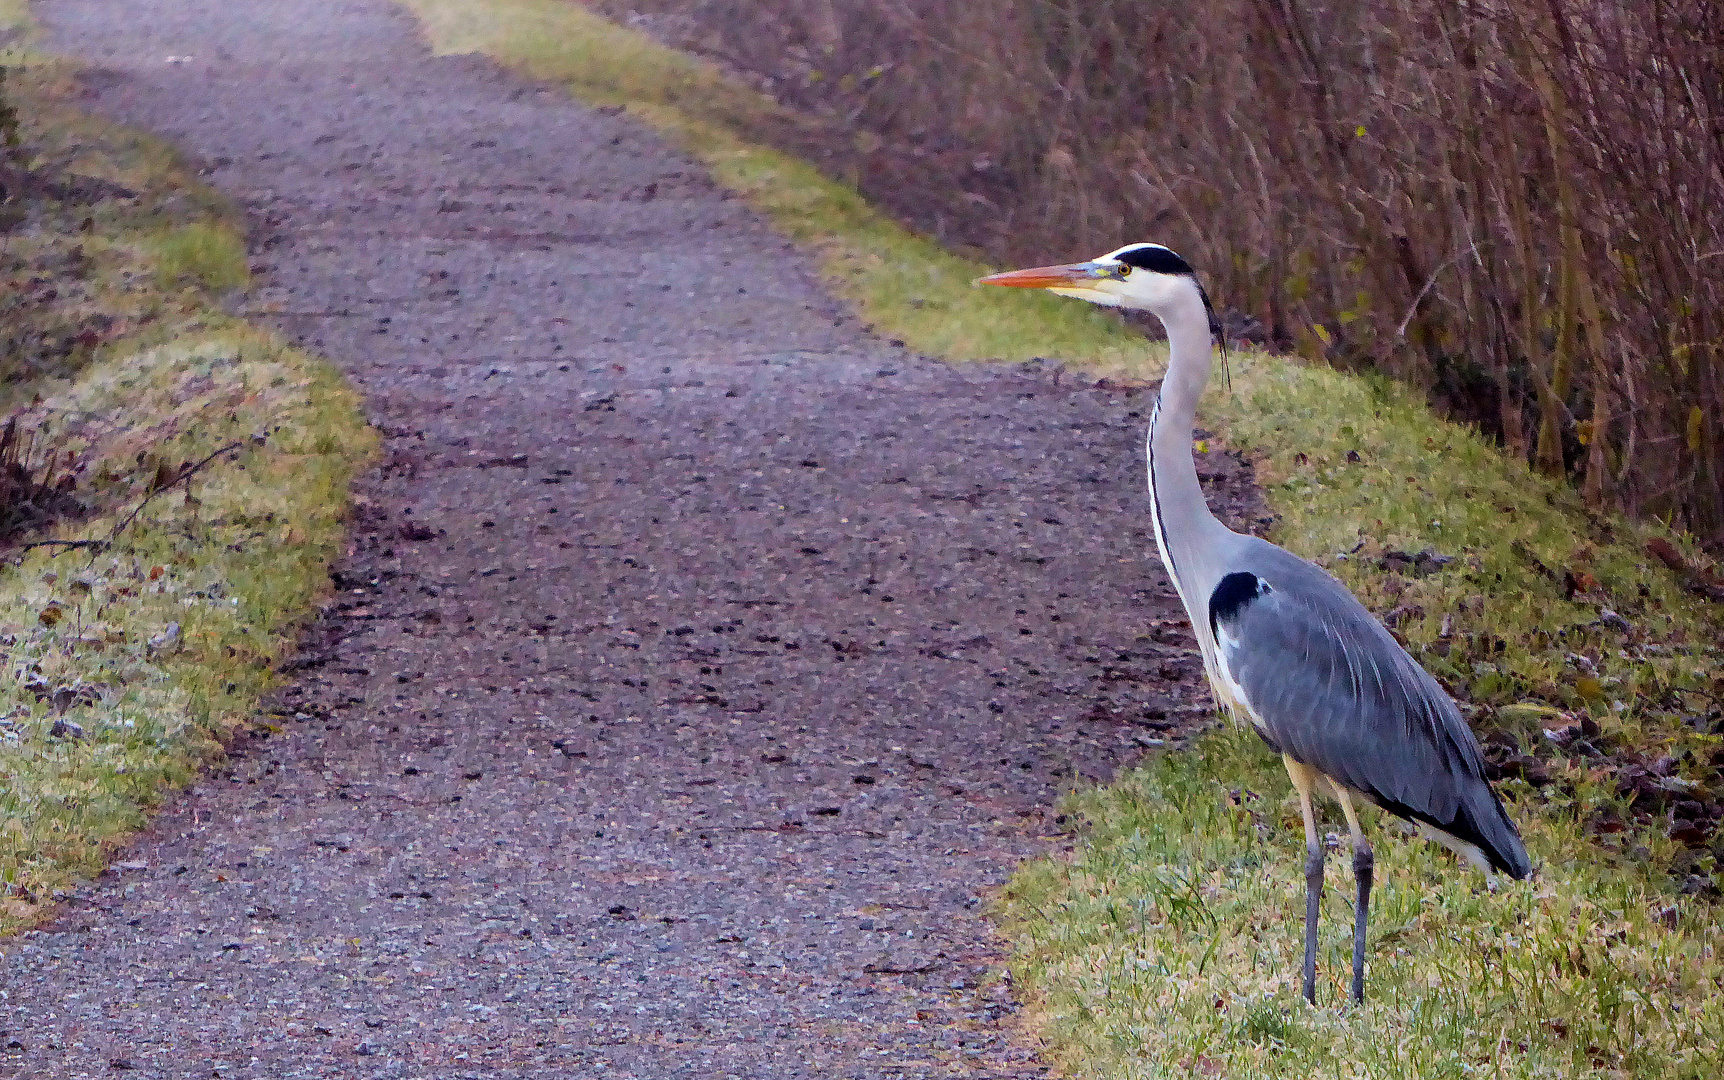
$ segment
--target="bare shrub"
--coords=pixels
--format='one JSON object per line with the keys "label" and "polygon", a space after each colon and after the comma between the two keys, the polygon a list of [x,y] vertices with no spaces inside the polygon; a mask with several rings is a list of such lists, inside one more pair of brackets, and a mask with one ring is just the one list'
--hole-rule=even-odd
{"label": "bare shrub", "polygon": [[1128,0],[599,0],[597,6],[746,73],[784,102],[824,118],[838,146],[824,161],[918,225],[1007,261],[1083,254],[1131,239],[1162,239],[1197,258],[1229,305],[1259,321],[1273,340],[1320,362],[1380,370],[1426,388],[1439,408],[1486,429],[1539,468],[1572,476],[1592,503],[1663,518],[1724,546],[1724,77],[1724,5],[1715,0],[1479,0],[1433,5],[1404,0],[1203,0],[1179,6]]}
{"label": "bare shrub", "polygon": [[77,497],[77,463],[74,454],[57,452],[47,438],[20,428],[19,417],[13,416],[0,429],[0,548],[59,519],[78,515],[84,508]]}

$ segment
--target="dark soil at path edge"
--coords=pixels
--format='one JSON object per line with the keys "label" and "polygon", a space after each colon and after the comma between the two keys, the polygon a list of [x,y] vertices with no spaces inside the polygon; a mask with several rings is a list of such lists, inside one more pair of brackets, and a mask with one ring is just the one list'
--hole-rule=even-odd
{"label": "dark soil at path edge", "polygon": [[[349,372],[387,436],[385,462],[360,485],[351,556],[274,712],[281,733],[244,742],[43,931],[0,944],[0,1075],[40,1077],[1028,1077],[1044,1071],[1011,1028],[1014,1006],[980,905],[1020,860],[1059,842],[1056,800],[1204,716],[1200,668],[1148,535],[1139,443],[1150,396],[1039,370],[936,364],[872,338],[820,291],[807,261],[648,132],[468,58],[430,58],[404,13],[368,0],[56,0],[39,6],[59,48],[91,63],[92,108],[175,140],[253,215],[262,288],[252,303]],[[1222,508],[1252,505],[1244,470],[1217,455],[1212,498]]]}

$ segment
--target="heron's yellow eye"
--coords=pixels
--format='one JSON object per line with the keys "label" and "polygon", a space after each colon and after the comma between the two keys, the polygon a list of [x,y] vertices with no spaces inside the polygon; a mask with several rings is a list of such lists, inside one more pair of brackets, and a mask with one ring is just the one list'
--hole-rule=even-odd
{"label": "heron's yellow eye", "polygon": [[1129,274],[1132,268],[1129,264],[1120,263],[1115,267],[1115,271],[1118,277],[1122,279],[1126,278]]}

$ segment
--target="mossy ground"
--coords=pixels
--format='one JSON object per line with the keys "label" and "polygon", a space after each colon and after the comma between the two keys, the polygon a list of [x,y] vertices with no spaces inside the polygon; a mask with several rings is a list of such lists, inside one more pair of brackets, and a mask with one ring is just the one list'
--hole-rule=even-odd
{"label": "mossy ground", "polygon": [[[1489,891],[1428,844],[1385,842],[1379,849],[1380,897],[1372,943],[1372,1003],[1357,1011],[1338,1010],[1348,875],[1337,865],[1325,915],[1324,1009],[1300,1004],[1292,966],[1302,887],[1296,811],[1275,761],[1246,734],[1218,730],[1186,754],[1154,761],[1110,787],[1073,796],[1088,825],[1073,855],[1030,864],[1000,900],[1003,924],[1053,1057],[1076,1075],[1718,1075],[1724,973],[1707,932],[1717,839],[1677,815],[1709,815],[1720,798],[1721,616],[1648,554],[1647,541],[1661,538],[1699,561],[1685,537],[1589,512],[1569,489],[1512,463],[1476,433],[1438,419],[1401,387],[1267,356],[1241,355],[1205,405],[1204,420],[1253,458],[1278,521],[1273,539],[1329,567],[1393,622],[1411,650],[1456,692],[1516,776],[1503,784],[1541,870],[1536,880]],[[1149,380],[1159,372],[1159,352],[1118,321],[1075,303],[971,288],[985,270],[895,226],[848,188],[738,133],[777,108],[707,66],[559,0],[409,0],[439,51],[483,51],[602,105],[624,108],[684,147],[785,232],[815,251],[832,283],[885,335],[951,359],[1046,356],[1108,374]]]}
{"label": "mossy ground", "polygon": [[[76,474],[76,511],[0,550],[0,845],[0,931],[41,919],[58,891],[93,872],[172,786],[189,780],[251,712],[300,621],[328,588],[327,566],[342,550],[348,481],[375,448],[357,399],[333,368],[223,313],[221,303],[249,282],[239,216],[159,142],[78,112],[76,67],[22,51],[14,38],[8,89],[21,114],[25,165],[71,196],[41,195],[0,249],[0,282],[9,314],[0,409],[33,437],[33,466],[52,453]],[[22,5],[0,6],[0,29],[21,24]],[[232,447],[182,482],[161,486],[223,447]],[[46,540],[99,541],[96,546],[21,546]]]}

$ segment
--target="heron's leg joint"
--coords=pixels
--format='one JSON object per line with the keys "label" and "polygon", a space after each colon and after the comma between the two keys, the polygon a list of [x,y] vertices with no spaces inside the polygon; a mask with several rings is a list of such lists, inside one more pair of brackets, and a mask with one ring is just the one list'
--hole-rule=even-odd
{"label": "heron's leg joint", "polygon": [[1353,856],[1353,869],[1356,877],[1368,880],[1373,876],[1374,866],[1374,851],[1369,843],[1361,841],[1355,849]]}

